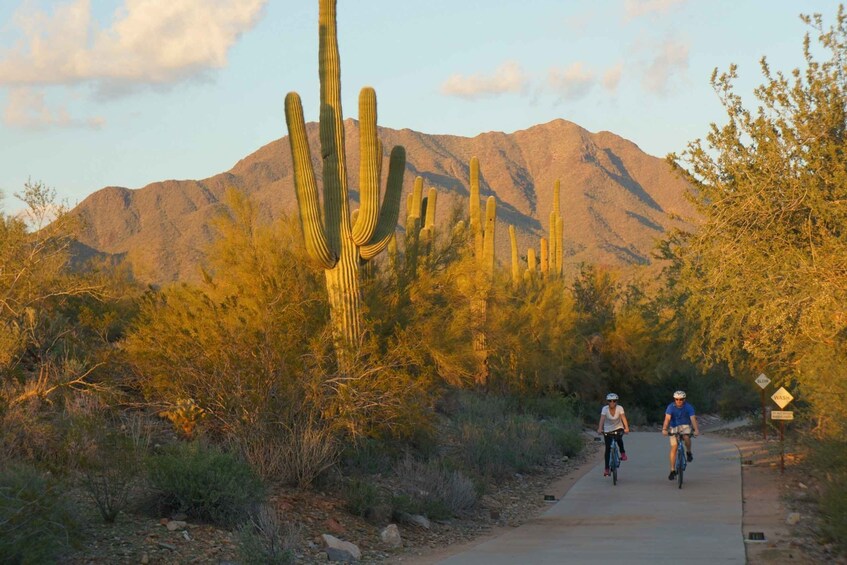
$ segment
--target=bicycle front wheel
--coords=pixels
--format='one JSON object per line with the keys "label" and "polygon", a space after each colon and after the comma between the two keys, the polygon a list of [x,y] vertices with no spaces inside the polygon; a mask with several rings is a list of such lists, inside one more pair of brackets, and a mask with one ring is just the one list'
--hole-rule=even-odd
{"label": "bicycle front wheel", "polygon": [[684,465],[678,465],[677,468],[677,472],[678,488],[681,489],[683,484]]}

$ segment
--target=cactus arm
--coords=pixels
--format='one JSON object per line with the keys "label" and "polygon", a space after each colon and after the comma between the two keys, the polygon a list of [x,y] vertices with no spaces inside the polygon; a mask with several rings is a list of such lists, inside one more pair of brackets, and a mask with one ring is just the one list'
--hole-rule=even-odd
{"label": "cactus arm", "polygon": [[555,232],[555,236],[557,244],[555,261],[556,263],[556,275],[562,275],[564,265],[563,246],[563,221],[560,215],[556,219]]}
{"label": "cactus arm", "polygon": [[549,265],[549,259],[548,242],[546,238],[540,238],[540,269],[542,274],[547,276]]}
{"label": "cactus arm", "polygon": [[295,92],[287,94],[285,101],[285,112],[294,169],[295,188],[304,238],[308,254],[324,268],[332,268],[338,260],[338,252],[330,249],[321,219],[317,188],[306,131],[301,101]]}
{"label": "cactus arm", "polygon": [[549,268],[552,274],[556,275],[556,259],[558,251],[557,251],[559,243],[556,238],[556,225],[557,221],[555,211],[551,211],[549,219]]}
{"label": "cactus arm", "polygon": [[535,249],[533,248],[528,248],[527,253],[527,257],[528,271],[534,274],[537,269],[537,263]]}
{"label": "cactus arm", "polygon": [[478,158],[474,156],[470,162],[470,220],[471,234],[474,239],[474,245],[475,257],[481,258],[484,251],[483,230],[481,215],[481,209],[479,197],[480,192],[479,185],[479,163]]}
{"label": "cactus arm", "polygon": [[[558,179],[554,183],[553,204],[553,212],[551,216],[551,242],[555,243],[551,247],[551,263],[553,267],[554,274],[557,276],[561,275],[563,270],[563,234],[562,230],[563,224],[560,209],[560,180]],[[552,220],[555,216],[555,221]]]}
{"label": "cactus arm", "polygon": [[407,211],[407,215],[419,218],[421,217],[422,205],[423,183],[422,177],[418,176],[415,180],[412,195],[412,208]]}
{"label": "cactus arm", "polygon": [[435,228],[435,220],[437,200],[437,189],[431,187],[428,192],[428,196],[424,199],[426,203],[425,208],[425,219],[422,231],[422,237],[427,243],[431,243]]}
{"label": "cactus arm", "polygon": [[553,205],[553,211],[556,215],[560,215],[560,181],[561,180],[557,179],[554,184]]}
{"label": "cactus arm", "polygon": [[434,229],[435,221],[437,198],[437,189],[431,187],[428,192],[428,196],[425,219],[425,229]]}
{"label": "cactus arm", "polygon": [[514,225],[510,225],[509,230],[511,250],[511,271],[513,284],[518,284],[520,280],[520,275],[518,251],[517,244],[516,231]]}
{"label": "cactus arm", "polygon": [[482,228],[481,223],[481,213],[479,197],[479,163],[478,158],[474,156],[470,162],[470,223],[474,232],[478,231]]}
{"label": "cactus arm", "polygon": [[371,240],[365,245],[360,248],[360,256],[365,260],[372,259],[385,248],[395,231],[399,214],[403,180],[406,163],[406,154],[403,146],[395,146],[392,150],[389,161],[389,170],[384,201],[379,214],[379,218]]}
{"label": "cactus arm", "polygon": [[360,246],[366,244],[372,237],[377,224],[379,212],[379,193],[380,169],[379,171],[381,149],[377,134],[376,94],[372,88],[366,87],[361,90],[359,98],[360,169],[359,176],[360,207],[357,219],[353,224],[352,237],[355,244]]}
{"label": "cactus arm", "polygon": [[488,197],[486,204],[486,220],[484,233],[483,250],[483,262],[482,264],[484,271],[490,275],[494,273],[495,255],[495,237],[496,215],[496,200],[493,195]]}

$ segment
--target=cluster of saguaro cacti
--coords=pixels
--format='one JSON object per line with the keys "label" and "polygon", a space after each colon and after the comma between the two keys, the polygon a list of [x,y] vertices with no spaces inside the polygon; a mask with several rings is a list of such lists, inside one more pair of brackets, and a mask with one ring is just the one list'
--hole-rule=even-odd
{"label": "cluster of saguaro cacti", "polygon": [[[540,262],[540,271],[542,276],[560,276],[563,270],[563,222],[560,211],[560,182],[557,178],[554,185],[553,205],[550,215],[550,239],[540,238],[540,252],[537,259],[534,248],[528,248],[527,253],[527,268],[523,275],[523,279],[530,280],[535,276]],[[517,247],[517,241],[514,226],[510,226],[510,233],[512,257],[512,267],[511,271],[513,284],[518,285],[521,279],[520,266]]]}
{"label": "cluster of saguaro cacti", "polygon": [[294,91],[286,96],[285,111],[294,168],[294,177],[301,222],[307,250],[311,258],[324,269],[336,343],[341,358],[344,352],[350,353],[359,343],[361,331],[361,300],[359,282],[359,270],[362,263],[374,257],[386,247],[394,233],[398,218],[405,162],[405,149],[400,146],[394,147],[391,153],[384,201],[380,207],[379,197],[382,161],[382,147],[377,135],[376,96],[372,88],[362,88],[359,99],[360,167],[359,183],[360,209],[352,215],[349,208],[344,128],[341,105],[340,70],[336,18],[336,0],[319,0],[320,143],[323,168],[323,210],[322,214],[300,98]]}
{"label": "cluster of saguaro cacti", "polygon": [[474,330],[473,341],[474,350],[479,358],[480,364],[476,379],[478,385],[485,386],[489,380],[488,351],[485,329],[487,314],[487,299],[493,280],[495,261],[496,203],[495,196],[489,196],[486,201],[484,220],[481,211],[479,179],[479,163],[477,157],[472,157],[470,164],[470,218],[471,234],[474,240],[474,253],[477,266],[474,292],[471,303],[471,311],[476,323]]}
{"label": "cluster of saguaro cacti", "polygon": [[405,265],[406,277],[410,280],[416,276],[419,262],[421,258],[429,258],[435,227],[435,216],[437,200],[437,192],[436,188],[430,188],[427,196],[423,198],[423,177],[416,177],[412,192],[407,196],[407,215],[405,229]]}

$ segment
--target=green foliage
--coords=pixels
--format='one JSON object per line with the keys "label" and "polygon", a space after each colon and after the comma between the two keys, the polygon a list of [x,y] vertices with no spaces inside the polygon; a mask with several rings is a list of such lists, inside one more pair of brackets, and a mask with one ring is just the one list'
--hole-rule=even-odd
{"label": "green foliage", "polygon": [[183,512],[193,518],[227,526],[236,524],[246,518],[251,508],[264,498],[264,488],[250,467],[240,459],[215,447],[197,443],[180,443],[164,448],[162,453],[151,456],[148,463],[151,484],[159,493],[161,503],[166,510]]}
{"label": "green foliage", "polygon": [[49,481],[32,468],[26,466],[5,464],[0,470],[0,562],[9,563],[32,564],[54,562],[71,546],[80,530],[74,507],[65,498],[59,485]]}
{"label": "green foliage", "polygon": [[363,479],[352,479],[347,481],[344,487],[345,507],[351,514],[362,517],[367,518],[371,515],[376,507],[382,500],[380,492],[376,485]]}
{"label": "green foliage", "polygon": [[[669,160],[692,184],[691,197],[702,219],[695,233],[676,233],[666,243],[663,256],[672,260],[671,285],[678,298],[688,335],[688,355],[709,363],[726,362],[739,375],[751,376],[762,370],[786,383],[792,377],[819,407],[818,413],[832,415],[832,419],[817,422],[821,434],[844,434],[845,409],[823,404],[834,392],[844,394],[844,352],[847,348],[847,281],[845,223],[847,219],[847,154],[843,150],[847,126],[847,84],[843,62],[847,41],[847,14],[841,6],[833,26],[825,29],[821,15],[804,18],[821,47],[815,50],[808,34],[804,42],[805,68],[786,75],[772,72],[765,58],[760,62],[764,83],[755,90],[758,108],[750,111],[733,88],[739,72],[734,64],[725,73],[714,72],[711,82],[727,113],[726,125],[713,125],[705,141],[693,141],[681,155],[669,155]],[[817,52],[830,55],[827,60],[816,60]]]}
{"label": "green foliage", "polygon": [[200,426],[217,433],[231,436],[253,427],[260,429],[279,418],[288,422],[288,416],[299,411],[303,397],[304,359],[305,347],[321,330],[326,318],[315,274],[298,267],[302,249],[295,226],[285,220],[268,227],[259,226],[254,206],[232,191],[228,199],[233,212],[220,215],[217,226],[219,236],[207,254],[209,269],[201,286],[181,284],[148,295],[143,302],[138,319],[126,341],[125,348],[134,367],[144,377],[140,383],[149,400],[178,417],[180,406],[196,405],[195,417],[179,417],[180,425]]}

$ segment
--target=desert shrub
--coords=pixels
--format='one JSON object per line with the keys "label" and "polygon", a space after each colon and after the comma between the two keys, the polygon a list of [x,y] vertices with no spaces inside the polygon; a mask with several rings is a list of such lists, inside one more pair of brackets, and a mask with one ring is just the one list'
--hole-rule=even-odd
{"label": "desert shrub", "polygon": [[453,418],[450,457],[458,462],[461,468],[466,469],[475,475],[497,479],[505,477],[515,472],[526,472],[546,463],[550,458],[576,454],[583,447],[577,419],[571,415],[570,401],[532,401],[499,396],[485,396],[465,393],[458,396],[459,401]]}
{"label": "desert shrub", "polygon": [[151,484],[158,491],[161,503],[166,510],[183,512],[194,518],[222,525],[232,525],[244,519],[252,506],[260,502],[264,496],[264,487],[247,463],[238,458],[215,447],[196,442],[192,443],[179,443],[165,448],[162,453],[154,455],[149,459],[148,465]]}
{"label": "desert shrub", "polygon": [[339,456],[340,446],[334,430],[318,418],[302,414],[290,416],[289,422],[259,422],[233,431],[230,442],[258,474],[265,480],[272,480],[305,488],[311,485],[320,474],[335,464]]}
{"label": "desert shrub", "polygon": [[476,505],[478,498],[478,491],[474,483],[459,471],[449,469],[442,460],[432,459],[424,463],[408,456],[397,463],[395,473],[400,483],[400,494],[394,497],[392,503],[395,510],[412,514],[423,514],[433,519],[439,519],[466,515]]}
{"label": "desert shrub", "polygon": [[358,441],[348,444],[340,456],[340,466],[347,474],[369,474],[386,473],[391,471],[395,460],[399,458],[401,444],[393,442],[386,442],[376,438],[363,438]]}
{"label": "desert shrub", "polygon": [[810,442],[809,446],[810,452],[809,462],[813,473],[820,478],[823,488],[819,501],[821,515],[823,519],[823,533],[828,541],[835,543],[842,555],[847,555],[847,443],[843,440],[824,440]]}
{"label": "desert shrub", "polygon": [[96,443],[90,454],[81,461],[80,469],[82,478],[82,486],[95,503],[104,521],[108,523],[114,522],[118,514],[127,507],[132,493],[141,483],[142,475],[141,470],[144,465],[151,439],[151,430],[143,414],[125,414],[111,422],[103,422],[95,428],[93,435]]}
{"label": "desert shrub", "polygon": [[22,465],[10,465],[0,469],[0,563],[41,563],[54,562],[71,544],[76,537],[79,528],[74,507],[61,493],[57,485],[47,480],[33,468]]}
{"label": "desert shrub", "polygon": [[362,479],[350,479],[346,484],[344,489],[345,507],[351,514],[358,516],[367,518],[371,515],[376,507],[381,503],[382,499],[379,489],[375,484]]}
{"label": "desert shrub", "polygon": [[238,528],[239,550],[243,563],[247,565],[286,565],[295,562],[295,550],[300,534],[300,529],[289,523],[284,523],[277,509],[262,503],[251,516],[249,521]]}

